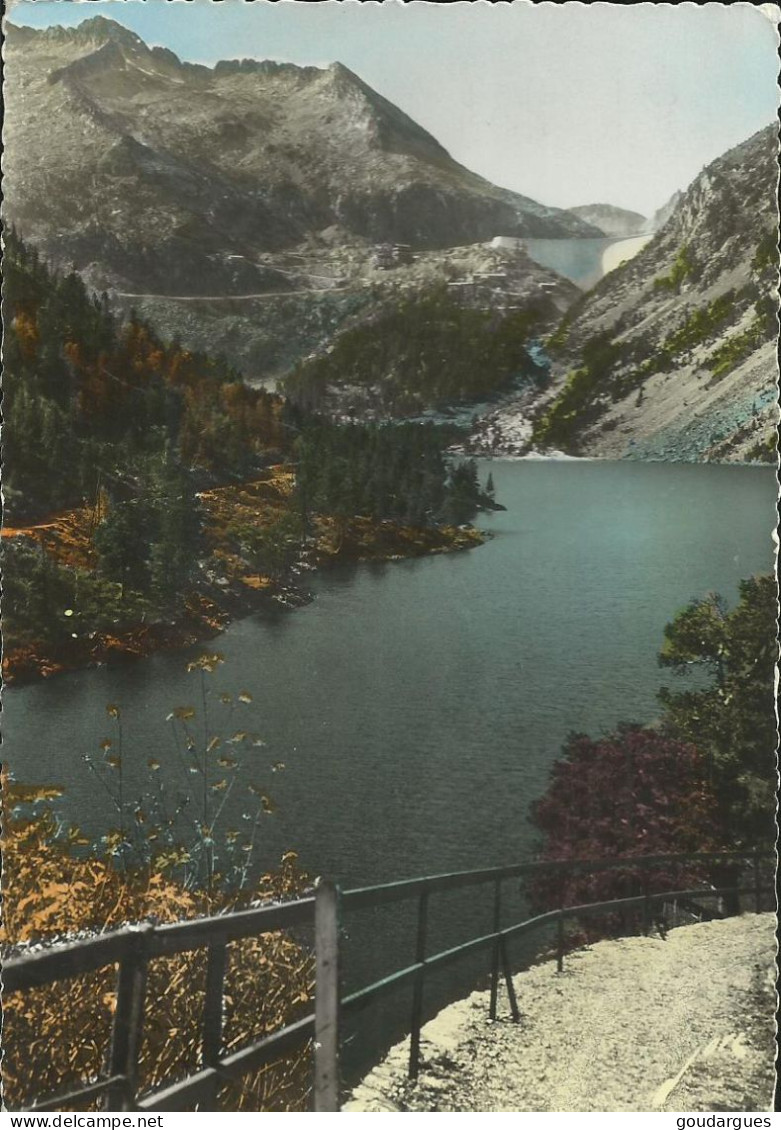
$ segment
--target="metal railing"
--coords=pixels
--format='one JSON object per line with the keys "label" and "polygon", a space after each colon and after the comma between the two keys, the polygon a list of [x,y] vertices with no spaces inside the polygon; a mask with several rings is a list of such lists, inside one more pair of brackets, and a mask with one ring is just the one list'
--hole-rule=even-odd
{"label": "metal railing", "polygon": [[[406,984],[412,986],[409,1074],[414,1079],[419,1070],[426,976],[481,950],[491,951],[489,1015],[496,1019],[500,981],[504,979],[513,1021],[521,1018],[513,984],[508,940],[555,925],[557,969],[563,969],[566,921],[617,911],[639,910],[646,931],[655,905],[665,902],[751,894],[756,912],[761,909],[763,896],[775,888],[760,878],[760,861],[775,857],[771,850],[624,857],[612,860],[545,861],[430,876],[341,892],[336,883],[320,882],[313,897],[214,917],[160,926],[145,924],[8,960],[2,965],[5,994],[28,990],[117,965],[117,997],[106,1076],[67,1092],[36,1100],[30,1111],[66,1109],[75,1102],[103,1097],[105,1109],[116,1111],[178,1111],[186,1104],[213,1110],[220,1084],[246,1076],[309,1039],[313,1040],[313,1110],[340,1110],[340,1024],[343,1017],[357,1012]],[[314,926],[316,981],[314,1012],[232,1053],[224,1054],[222,1038],[227,945],[239,939],[292,928]],[[202,1057],[198,1071],[149,1093],[139,1094],[139,1061],[145,1013],[148,963],[153,959],[203,948],[207,950],[206,984],[202,1020]],[[502,884],[507,880],[615,870],[648,872],[667,864],[686,865],[699,863],[751,870],[752,885],[702,886],[685,890],[652,891],[646,881],[641,894],[582,905],[561,907],[502,927]],[[340,933],[345,913],[417,899],[415,961],[345,997],[341,994]],[[492,929],[446,950],[428,953],[430,899],[432,895],[487,884],[493,885]]]}
{"label": "metal railing", "polygon": [[[307,1016],[231,1054],[222,1056],[223,999],[227,949],[229,943],[254,935],[314,924],[315,898],[311,897],[287,903],[236,912],[232,914],[160,926],[144,924],[5,961],[2,970],[4,994],[28,990],[117,965],[117,995],[106,1077],[61,1094],[37,1100],[31,1109],[38,1111],[65,1109],[76,1102],[103,1096],[107,1111],[178,1111],[185,1104],[213,1104],[219,1084],[248,1074],[315,1035],[315,1015]],[[155,958],[187,952],[207,948],[206,984],[202,1023],[202,1054],[200,1071],[144,1096],[138,1097],[138,1072],[145,1011],[148,963]]]}
{"label": "metal railing", "polygon": [[[725,898],[739,899],[741,895],[751,894],[756,912],[761,909],[763,895],[774,892],[773,882],[763,883],[760,877],[760,860],[775,858],[774,851],[712,852],[623,857],[610,860],[539,861],[488,869],[458,872],[346,891],[339,901],[344,912],[418,898],[415,961],[341,1000],[343,1015],[365,1007],[407,982],[413,984],[410,1020],[409,1078],[418,1077],[425,976],[478,951],[491,949],[489,1017],[496,1020],[500,979],[504,979],[513,1021],[520,1020],[507,941],[550,925],[556,927],[556,959],[559,972],[563,967],[566,921],[617,911],[640,910],[644,931],[648,929],[653,908],[666,902]],[[562,907],[501,927],[502,885],[506,879],[542,878],[562,873],[619,871],[646,872],[667,865],[724,865],[736,869],[751,866],[752,885],[703,886],[684,890],[651,891],[649,880],[644,881],[641,894],[586,904]],[[431,895],[478,885],[493,884],[493,929],[451,948],[432,954],[426,953]],[[332,1091],[327,1109],[339,1110],[339,1097]]]}

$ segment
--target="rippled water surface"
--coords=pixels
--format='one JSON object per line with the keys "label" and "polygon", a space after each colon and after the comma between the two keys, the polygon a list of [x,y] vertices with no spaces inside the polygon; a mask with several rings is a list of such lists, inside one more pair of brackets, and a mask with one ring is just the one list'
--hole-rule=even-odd
{"label": "rippled water surface", "polygon": [[[584,462],[494,462],[489,466],[506,509],[483,522],[495,536],[480,549],[428,559],[340,569],[314,579],[316,601],[295,613],[242,619],[210,646],[226,655],[214,686],[252,690],[253,702],[241,716],[241,725],[261,731],[268,748],[255,754],[260,776],[271,761],[284,760],[288,768],[272,780],[280,811],[266,826],[268,859],[284,846],[297,846],[307,867],[358,882],[503,859],[529,848],[525,807],[544,787],[548,767],[570,729],[597,733],[624,719],[653,719],[656,692],[663,675],[655,662],[664,624],[690,598],[715,589],[734,600],[739,578],[772,567],[773,474],[761,468]],[[107,734],[106,703],[123,705],[127,772],[138,777],[150,756],[172,761],[166,716],[174,706],[194,701],[194,677],[184,670],[195,649],[117,667],[78,672],[5,694],[5,755],[19,779],[65,783],[67,814],[95,830],[103,807],[80,759]]]}
{"label": "rippled water surface", "polygon": [[[268,785],[280,807],[265,823],[260,862],[271,865],[283,849],[295,847],[309,871],[337,876],[349,885],[504,862],[526,856],[534,846],[526,808],[545,788],[548,770],[569,731],[605,732],[621,720],[651,721],[656,713],[655,695],[664,675],[655,663],[664,625],[690,598],[716,589],[734,601],[740,577],[771,569],[775,487],[773,472],[760,468],[618,463],[493,461],[489,466],[506,510],[484,520],[494,537],[480,549],[430,559],[339,569],[314,579],[315,602],[294,613],[235,622],[212,646],[226,655],[214,686],[254,695],[240,723],[261,733],[268,747],[253,750],[255,777]],[[184,670],[195,649],[117,667],[75,673],[5,694],[5,757],[20,780],[64,783],[63,812],[97,835],[108,807],[80,760],[107,734],[106,703],[122,705],[129,792],[142,786],[146,760],[156,756],[173,775],[173,756],[165,719],[174,706],[195,701],[194,677]],[[372,943],[372,968],[396,955],[392,930]],[[456,901],[441,921],[443,939],[458,929],[464,916]],[[239,818],[238,792],[225,809],[227,819]],[[273,776],[267,766],[280,759],[288,767]]]}

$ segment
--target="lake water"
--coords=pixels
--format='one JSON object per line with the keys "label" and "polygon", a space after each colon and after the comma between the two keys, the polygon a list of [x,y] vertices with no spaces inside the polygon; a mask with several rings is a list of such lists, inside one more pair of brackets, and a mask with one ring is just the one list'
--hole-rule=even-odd
{"label": "lake water", "polygon": [[[535,845],[526,810],[545,788],[550,765],[570,730],[599,734],[623,720],[651,721],[657,712],[655,695],[664,675],[655,662],[665,624],[689,599],[715,589],[734,602],[739,578],[773,568],[774,474],[765,468],[628,463],[501,461],[487,463],[506,511],[483,520],[495,536],[480,549],[430,559],[338,569],[314,579],[315,602],[299,611],[238,621],[206,648],[225,654],[214,687],[252,692],[253,700],[237,721],[262,735],[268,747],[253,750],[253,778],[269,786],[280,810],[265,822],[259,862],[271,866],[285,848],[295,848],[309,872],[337,877],[349,886],[527,858]],[[128,793],[141,790],[150,756],[169,766],[173,756],[165,718],[175,706],[196,702],[195,676],[186,674],[185,663],[203,647],[125,665],[70,674],[5,693],[5,757],[19,781],[65,783],[62,813],[98,836],[106,817],[106,803],[81,761],[109,733],[106,704],[122,705]],[[347,976],[368,974],[401,955],[405,919],[398,917],[377,935],[375,921],[349,931],[356,956]],[[438,927],[445,941],[465,925],[463,909],[453,902]],[[430,1007],[471,986],[450,981],[430,996]],[[387,1025],[361,1048],[364,1059],[388,1037]],[[285,772],[269,773],[274,761],[285,761]],[[237,722],[226,717],[223,733]]]}
{"label": "lake water", "polygon": [[604,275],[635,255],[650,241],[652,235],[640,235],[616,240],[612,237],[572,239],[529,239],[525,241],[525,247],[530,257],[541,265],[549,268],[569,279],[585,290],[594,286]]}

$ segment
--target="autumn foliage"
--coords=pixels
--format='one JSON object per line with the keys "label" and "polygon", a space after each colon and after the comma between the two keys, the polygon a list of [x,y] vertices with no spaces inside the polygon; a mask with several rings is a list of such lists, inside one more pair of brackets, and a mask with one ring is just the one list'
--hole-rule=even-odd
{"label": "autumn foliage", "polygon": [[291,445],[281,424],[281,398],[243,384],[239,373],[222,359],[187,350],[178,341],[162,342],[150,325],[131,314],[123,324],[112,312],[107,297],[90,295],[76,272],[60,275],[51,271],[11,228],[6,234],[3,301],[6,416],[8,422],[6,491],[8,508],[15,517],[35,519],[95,497],[101,485],[125,495],[134,491],[139,466],[164,457],[180,471],[241,476],[256,468],[260,457]]}
{"label": "autumn foliage", "polygon": [[[4,920],[2,939],[6,956],[28,946],[102,933],[137,921],[169,922],[241,908],[254,899],[290,899],[300,894],[305,883],[292,853],[284,856],[278,873],[264,876],[252,891],[237,895],[186,889],[155,870],[120,871],[86,851],[79,833],[60,834],[48,801],[58,790],[22,788],[6,784],[4,790]],[[55,1092],[65,1092],[105,1072],[115,1000],[115,970],[110,967],[95,973],[4,998],[3,1068],[5,1104],[13,1110]],[[312,1010],[313,968],[310,952],[284,933],[273,933],[230,944],[226,982],[225,1051],[236,1050]],[[140,1085],[145,1090],[179,1078],[199,1067],[205,968],[205,951],[156,959],[150,963]],[[305,1047],[244,1080],[224,1086],[219,1102],[222,1109],[283,1111],[307,1109],[311,1052]]]}
{"label": "autumn foliage", "polygon": [[[653,730],[625,725],[612,734],[596,740],[581,734],[572,735],[564,746],[562,758],[553,764],[549,789],[533,807],[532,818],[543,837],[541,860],[610,860],[616,857],[701,852],[721,848],[716,798],[706,782],[704,760],[695,747]],[[597,902],[644,892],[645,873],[639,867],[592,872],[565,871],[538,881],[531,891],[532,901],[540,909]],[[702,871],[697,865],[674,865],[653,869],[651,888],[658,891],[684,889],[702,882]]]}
{"label": "autumn foliage", "polygon": [[[288,605],[294,563],[323,539],[323,526],[337,525],[339,552],[350,550],[350,522],[370,519],[386,542],[391,523],[426,531],[424,538],[410,539],[403,530],[386,556],[465,544],[454,527],[470,520],[485,502],[473,464],[451,464],[443,452],[457,437],[452,427],[342,424],[314,419],[276,394],[247,386],[227,360],[187,349],[179,340],[165,341],[133,312],[121,319],[105,295],[90,295],[77,272],[55,272],[12,228],[6,233],[4,267],[4,446],[6,678],[23,678],[204,638],[229,617],[278,596]],[[213,511],[236,509],[229,521]],[[443,538],[428,533],[448,526]]]}

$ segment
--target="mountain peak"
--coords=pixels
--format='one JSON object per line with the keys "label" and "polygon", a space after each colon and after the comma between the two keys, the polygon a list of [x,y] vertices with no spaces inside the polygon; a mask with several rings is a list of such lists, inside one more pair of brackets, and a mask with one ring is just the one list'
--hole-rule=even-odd
{"label": "mountain peak", "polygon": [[96,15],[81,23],[75,30],[85,35],[94,37],[98,36],[123,41],[141,42],[140,37],[127,28],[116,21],[102,15]]}
{"label": "mountain peak", "polygon": [[353,94],[357,92],[365,96],[368,100],[373,102],[382,98],[379,94],[348,67],[338,60],[329,64],[325,69],[320,72],[325,81],[331,84],[337,92]]}
{"label": "mountain peak", "polygon": [[[6,155],[15,170],[6,187],[6,213],[23,231],[34,230],[44,253],[92,271],[101,284],[128,291],[176,288],[183,294],[208,285],[212,294],[243,287],[250,293],[266,285],[259,257],[297,246],[334,226],[351,242],[408,244],[424,250],[481,243],[498,234],[547,237],[597,234],[596,230],[566,211],[551,209],[494,185],[459,165],[430,133],[341,62],[318,68],[271,60],[226,60],[209,67],[181,61],[163,48],[148,47],[132,31],[112,20],[96,16],[73,28],[13,32],[6,51],[19,77],[9,89],[11,104],[6,127]],[[51,88],[63,82],[65,98]],[[25,105],[17,93],[25,86]]]}
{"label": "mountain peak", "polygon": [[55,42],[75,42],[101,45],[110,42],[136,47],[145,45],[142,39],[128,28],[114,20],[101,15],[96,15],[72,27],[55,26],[36,31],[35,34]]}
{"label": "mountain peak", "polygon": [[330,75],[333,79],[358,88],[364,92],[377,96],[377,92],[364,81],[359,75],[344,64],[338,60],[329,64],[325,69],[325,74]]}

